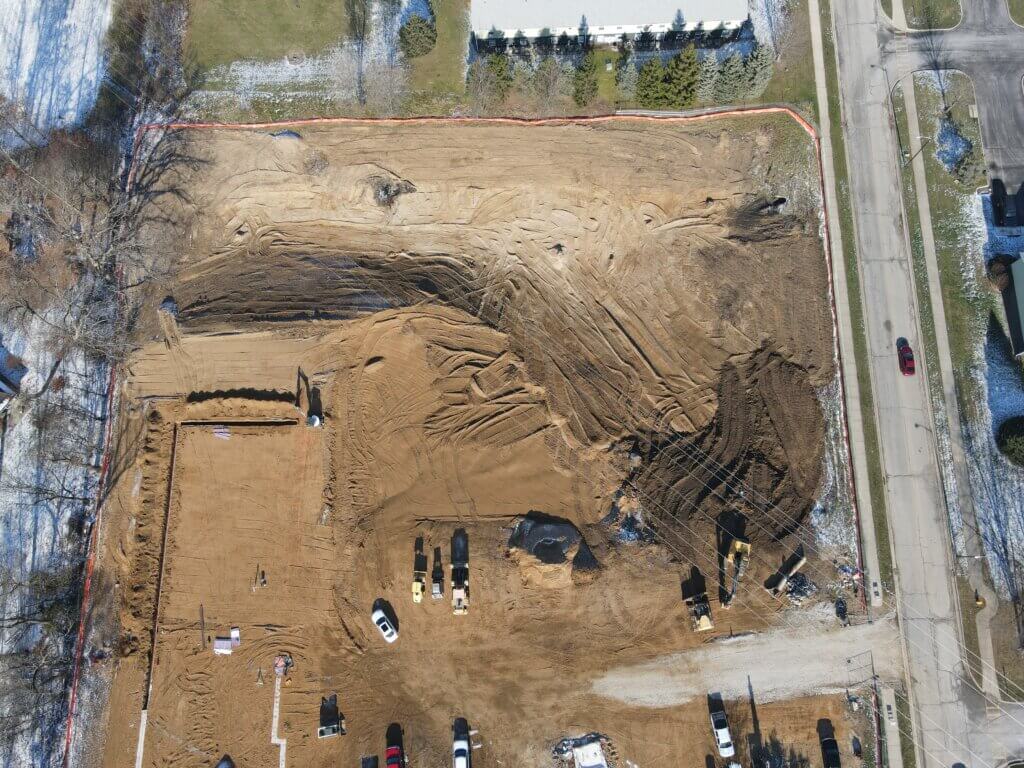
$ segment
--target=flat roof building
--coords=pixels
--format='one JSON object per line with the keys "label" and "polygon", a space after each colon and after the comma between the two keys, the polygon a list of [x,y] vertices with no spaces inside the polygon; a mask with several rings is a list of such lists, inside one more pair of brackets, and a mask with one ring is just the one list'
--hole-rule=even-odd
{"label": "flat roof building", "polygon": [[625,34],[630,39],[646,31],[659,37],[670,30],[691,32],[700,27],[707,29],[738,29],[748,20],[748,0],[614,0],[471,0],[471,27],[475,38],[483,40],[496,33],[510,40],[520,34],[529,40],[548,35],[556,37],[562,34],[578,35],[585,22],[587,33],[595,43],[614,43]]}

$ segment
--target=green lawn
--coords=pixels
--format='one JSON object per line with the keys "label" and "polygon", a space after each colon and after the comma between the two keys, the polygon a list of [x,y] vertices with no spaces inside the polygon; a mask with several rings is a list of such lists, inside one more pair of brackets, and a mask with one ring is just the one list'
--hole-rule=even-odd
{"label": "green lawn", "polygon": [[880,0],[882,9],[885,14],[891,19],[892,15],[893,0]]}
{"label": "green lawn", "polygon": [[432,0],[437,31],[437,41],[435,47],[429,54],[412,60],[410,71],[410,87],[419,98],[440,97],[450,94],[461,95],[465,90],[465,70],[469,38],[469,0]]}
{"label": "green lawn", "polygon": [[1006,0],[1008,5],[1010,14],[1012,18],[1017,24],[1024,25],[1024,0]]}
{"label": "green lawn", "polygon": [[901,755],[904,768],[913,768],[917,765],[913,726],[910,716],[909,702],[906,694],[897,690],[895,695],[897,714],[897,727],[901,733]]}
{"label": "green lawn", "polygon": [[961,8],[958,0],[904,0],[904,9],[908,26],[915,29],[938,29],[954,27],[959,23],[961,16]]}
{"label": "green lawn", "polygon": [[[598,92],[597,100],[608,105],[609,110],[614,110],[618,97],[618,91],[615,79],[615,64],[618,59],[618,50],[605,48],[595,51],[595,57],[597,61]],[[606,69],[608,62],[612,65],[611,70]]]}
{"label": "green lawn", "polygon": [[[976,362],[977,346],[986,331],[990,313],[995,312],[1000,316],[1001,308],[996,294],[983,290],[975,290],[963,280],[963,253],[962,244],[969,234],[963,220],[963,207],[969,205],[977,187],[985,183],[984,176],[980,175],[964,184],[958,183],[935,157],[934,144],[930,142],[923,151],[929,199],[954,375],[961,398],[960,407],[968,418],[973,414],[973,404],[980,393],[974,392],[976,385],[968,370]],[[948,73],[945,102],[950,108],[952,118],[971,142],[981,151],[980,127],[977,120],[970,117],[969,108],[975,101],[973,87],[968,77],[960,73]],[[914,79],[921,135],[934,138],[938,132],[944,107],[943,97],[936,88],[925,86],[921,75]],[[988,284],[985,275],[977,274],[975,282],[979,287]]]}
{"label": "green lawn", "polygon": [[784,53],[776,63],[773,75],[764,93],[758,101],[762,103],[786,103],[794,106],[803,113],[809,115],[816,115],[816,101],[813,62],[810,41],[808,10],[806,0],[792,0],[788,7],[790,22],[786,36],[781,48]]}
{"label": "green lawn", "polygon": [[202,72],[241,59],[274,60],[293,53],[315,54],[343,38],[347,30],[343,0],[192,0],[189,4],[185,48],[186,57]]}

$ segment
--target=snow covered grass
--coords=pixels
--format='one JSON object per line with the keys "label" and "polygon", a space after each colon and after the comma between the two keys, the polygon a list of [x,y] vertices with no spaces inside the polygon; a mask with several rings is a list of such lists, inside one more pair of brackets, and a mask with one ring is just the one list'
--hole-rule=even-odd
{"label": "snow covered grass", "polygon": [[943,118],[940,122],[940,126],[937,134],[935,156],[949,173],[953,173],[956,168],[971,152],[973,145],[968,139],[961,134],[959,128],[953,121]]}
{"label": "snow covered grass", "polygon": [[838,374],[831,384],[819,390],[817,394],[826,420],[826,437],[823,478],[811,516],[811,521],[818,545],[841,563],[858,567],[856,525],[849,491],[850,485],[850,460],[843,429],[843,416]]}
{"label": "snow covered grass", "polygon": [[[202,82],[184,107],[187,114],[198,119],[255,120],[357,113],[383,114],[405,111],[408,97],[417,96],[430,104],[438,94],[460,94],[464,91],[468,38],[468,3],[464,0],[436,0],[433,5],[438,35],[434,51],[406,63],[398,47],[398,29],[405,18],[430,12],[423,0],[402,0],[394,14],[383,0],[372,0],[369,31],[361,51],[344,18],[335,18],[344,6],[340,1],[329,5],[333,10],[320,17],[308,16],[318,27],[313,36],[302,34],[294,23],[284,26],[273,40],[266,41],[251,29],[260,14],[247,7],[238,17],[242,26],[227,40],[218,28],[236,13],[239,3],[222,0],[213,4],[224,18],[196,15],[189,21],[189,46],[195,49],[198,62],[206,64]],[[361,64],[365,79],[366,105],[360,105],[356,78]],[[285,11],[274,12],[293,16],[290,7]],[[247,29],[254,34],[249,42]]]}
{"label": "snow covered grass", "polygon": [[[61,2],[42,0],[0,0],[0,94],[21,106],[27,135],[30,140],[36,140],[36,131],[44,133],[52,128],[69,128],[80,124],[95,104],[104,69],[103,54],[104,39],[111,20],[112,0],[65,0]],[[8,131],[2,131],[0,141],[17,141]]]}
{"label": "snow covered grass", "polygon": [[[80,354],[71,354],[58,362],[53,357],[46,327],[53,320],[44,314],[36,318],[24,333],[6,332],[2,343],[24,360],[29,370],[22,382],[22,393],[37,394],[56,363],[56,377],[42,396],[15,404],[8,426],[0,475],[0,565],[17,581],[27,581],[31,574],[75,567],[82,563],[98,483],[99,451],[106,419],[107,365],[90,361]],[[7,765],[48,767],[61,757],[67,680],[50,681],[57,687],[43,700],[48,704],[34,717],[35,729],[0,747],[0,762]],[[9,654],[32,648],[36,654],[43,643],[56,658],[71,659],[75,640],[71,627],[50,627],[62,634],[48,636],[41,631],[0,630],[0,654]],[[0,595],[4,615],[31,613],[33,596],[27,587]],[[10,700],[4,700],[4,706],[13,709]]]}
{"label": "snow covered grass", "polygon": [[306,0],[300,4],[275,0],[204,0],[189,3],[186,43],[186,54],[203,73],[239,60],[272,61],[288,56],[318,55],[344,38],[349,28],[344,2],[340,0]]}

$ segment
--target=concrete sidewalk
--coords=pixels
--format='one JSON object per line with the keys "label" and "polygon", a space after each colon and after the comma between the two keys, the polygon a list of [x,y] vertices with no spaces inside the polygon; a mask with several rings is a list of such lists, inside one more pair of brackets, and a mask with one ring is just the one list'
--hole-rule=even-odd
{"label": "concrete sidewalk", "polygon": [[860,391],[857,373],[852,319],[850,312],[845,256],[836,189],[835,171],[830,122],[819,0],[809,0],[808,5],[818,113],[821,117],[818,128],[828,233],[833,269],[834,298],[839,321],[837,329],[846,404],[846,417],[849,431],[857,505],[859,509],[861,545],[869,599],[872,608],[883,606],[883,590],[880,580],[878,550],[866,455]]}

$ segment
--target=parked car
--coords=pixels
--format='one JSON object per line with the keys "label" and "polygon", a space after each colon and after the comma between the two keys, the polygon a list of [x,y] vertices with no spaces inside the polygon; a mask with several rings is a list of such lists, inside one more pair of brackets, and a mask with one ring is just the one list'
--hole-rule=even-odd
{"label": "parked car", "polygon": [[914,375],[916,370],[914,353],[909,343],[906,338],[901,337],[896,340],[896,346],[899,368],[902,374],[906,376],[910,376]]}
{"label": "parked car", "polygon": [[381,607],[376,607],[371,614],[371,619],[381,633],[387,643],[394,643],[398,638],[398,630],[393,624],[391,620]]}
{"label": "parked car", "polygon": [[719,710],[711,713],[711,722],[716,744],[720,757],[726,758],[734,756],[735,751],[728,725],[726,714],[724,711]]}
{"label": "parked car", "polygon": [[823,768],[841,768],[840,752],[831,720],[827,719],[819,719],[817,726],[817,730],[819,737],[823,761]]}
{"label": "parked car", "polygon": [[385,765],[389,768],[405,768],[405,758],[401,746],[391,745],[386,748],[385,757]]}
{"label": "parked car", "polygon": [[470,754],[469,731],[468,722],[463,718],[455,718],[453,725],[453,768],[470,768]]}

